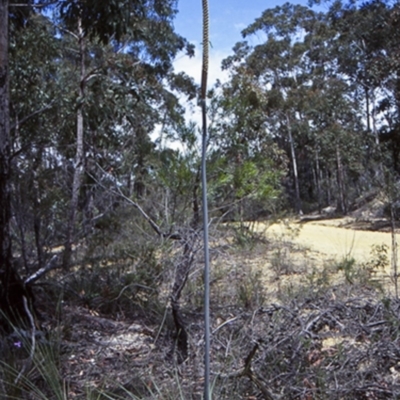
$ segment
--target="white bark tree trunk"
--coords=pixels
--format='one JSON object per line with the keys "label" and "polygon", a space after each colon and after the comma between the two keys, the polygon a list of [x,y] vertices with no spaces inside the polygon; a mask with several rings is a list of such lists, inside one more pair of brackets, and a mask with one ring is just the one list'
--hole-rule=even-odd
{"label": "white bark tree trunk", "polygon": [[76,218],[78,205],[79,196],[84,168],[84,119],[83,114],[85,91],[85,76],[86,72],[85,65],[85,39],[82,27],[81,20],[78,20],[78,35],[80,59],[80,77],[79,94],[76,118],[76,150],[74,166],[74,172],[72,188],[72,194],[70,203],[70,207],[65,245],[63,265],[66,270],[70,267],[72,248],[72,244],[74,240]]}
{"label": "white bark tree trunk", "polygon": [[296,210],[299,215],[303,214],[301,206],[301,201],[299,185],[298,172],[297,162],[294,143],[291,126],[290,119],[288,115],[286,114],[287,125],[289,142],[290,146],[291,155],[293,168],[293,174],[295,186],[296,206]]}

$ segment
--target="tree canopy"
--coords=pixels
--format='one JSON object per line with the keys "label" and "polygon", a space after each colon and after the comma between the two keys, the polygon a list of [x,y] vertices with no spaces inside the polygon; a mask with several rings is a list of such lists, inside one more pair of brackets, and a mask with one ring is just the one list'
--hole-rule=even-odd
{"label": "tree canopy", "polygon": [[[199,88],[190,74],[173,70],[177,54],[194,55],[194,46],[174,30],[174,19],[180,6],[176,0],[88,0],[28,1],[20,5],[0,0],[0,307],[3,312],[0,321],[4,329],[22,319],[27,324],[34,309],[33,284],[57,267],[61,276],[78,287],[74,293],[88,306],[94,302],[78,279],[80,272],[110,267],[112,276],[122,283],[117,293],[104,283],[118,301],[124,293],[139,304],[162,298],[169,291],[180,363],[187,359],[188,337],[179,302],[201,248],[200,128],[184,116],[188,102],[199,100]],[[273,220],[278,215],[319,213],[333,209],[337,215],[347,215],[372,196],[384,193],[392,219],[398,218],[398,194],[400,167],[400,3],[386,0],[346,1],[330,2],[325,12],[311,6],[286,3],[266,10],[241,33],[243,37],[220,66],[230,74],[226,83],[217,82],[207,93],[209,128],[207,154],[211,224],[222,231],[229,228],[246,236],[249,224],[259,220]]]}

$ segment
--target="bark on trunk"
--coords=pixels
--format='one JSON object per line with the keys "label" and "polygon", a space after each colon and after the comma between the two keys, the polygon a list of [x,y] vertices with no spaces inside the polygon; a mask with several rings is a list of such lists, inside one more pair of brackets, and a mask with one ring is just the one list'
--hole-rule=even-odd
{"label": "bark on trunk", "polygon": [[199,200],[198,191],[200,188],[200,181],[201,173],[200,169],[198,169],[193,187],[192,198],[192,204],[193,218],[191,224],[192,229],[197,229],[200,223],[200,213]]}
{"label": "bark on trunk", "polygon": [[321,180],[321,173],[319,161],[319,155],[317,150],[315,156],[316,177],[317,190],[318,202],[318,212],[321,213],[322,207],[322,199]]}
{"label": "bark on trunk", "polygon": [[179,364],[183,363],[188,357],[188,334],[186,330],[186,326],[180,308],[180,299],[182,291],[188,279],[190,270],[194,260],[194,253],[193,248],[197,237],[189,234],[183,247],[183,255],[176,268],[175,282],[174,283],[170,299],[171,299],[171,305],[172,313],[176,329],[176,346],[177,360]]}
{"label": "bark on trunk", "polygon": [[74,172],[72,190],[72,194],[68,221],[63,263],[64,269],[69,269],[71,261],[72,245],[74,240],[75,226],[77,211],[80,190],[84,166],[84,150],[83,146],[84,128],[84,119],[83,114],[85,91],[85,76],[86,72],[85,67],[85,38],[80,19],[78,25],[79,50],[80,54],[80,70],[79,103],[77,107],[77,126],[76,151],[74,167]]}
{"label": "bark on trunk", "polygon": [[145,158],[148,151],[147,146],[147,134],[143,127],[139,126],[136,129],[136,162],[135,175],[133,189],[135,194],[138,199],[142,199],[146,192],[146,187],[145,180],[147,172],[146,167],[146,162]]}
{"label": "bark on trunk", "polygon": [[370,101],[369,90],[367,86],[364,86],[366,103],[366,115],[367,127],[367,131],[369,132],[371,131],[370,116]]}
{"label": "bark on trunk", "polygon": [[396,229],[396,227],[394,209],[393,205],[393,201],[391,198],[390,204],[391,226],[391,247],[392,253],[391,260],[393,273],[393,277],[395,288],[395,295],[397,299],[399,297],[398,290],[398,275],[397,252]]}
{"label": "bark on trunk", "polygon": [[10,223],[11,216],[10,197],[11,188],[10,187],[10,150],[9,99],[8,44],[8,0],[0,0],[0,269],[2,278],[6,275],[11,266],[12,253],[11,248]]}
{"label": "bark on trunk", "polygon": [[[44,256],[42,239],[41,234],[42,228],[41,205],[41,195],[39,182],[38,175],[38,170],[42,162],[42,149],[40,149],[33,165],[32,178],[33,201],[33,205],[34,217],[33,223],[35,238],[35,242],[38,261],[38,269],[44,268]],[[29,271],[29,275],[30,273],[33,271]]]}
{"label": "bark on trunk", "polygon": [[381,182],[384,176],[384,171],[381,151],[380,144],[379,134],[376,123],[375,94],[373,89],[370,97],[371,101],[371,108],[372,108],[370,113],[371,125],[372,132],[375,140],[375,154],[377,154],[378,160],[378,168],[375,174],[375,177],[378,182]]}
{"label": "bark on trunk", "polygon": [[331,186],[331,174],[330,170],[327,170],[326,173],[327,191],[327,202],[330,207],[332,201]]}
{"label": "bark on trunk", "polygon": [[295,186],[296,206],[296,210],[299,215],[303,214],[301,205],[301,201],[299,185],[298,173],[297,162],[293,138],[292,133],[290,120],[288,115],[286,115],[289,141],[291,154],[293,169],[293,173]]}
{"label": "bark on trunk", "polygon": [[26,288],[13,265],[12,254],[12,245],[10,228],[11,218],[11,168],[10,145],[9,100],[9,73],[8,50],[8,0],[0,0],[0,308],[3,314],[1,316],[1,328],[6,329],[10,329],[13,325],[19,325],[24,321],[29,321],[25,305],[24,298],[29,301],[33,300],[31,294]]}
{"label": "bark on trunk", "polygon": [[343,165],[341,159],[341,155],[339,145],[336,145],[336,150],[337,172],[337,180],[339,192],[339,199],[338,209],[345,214],[347,213],[346,199],[344,189],[344,176]]}

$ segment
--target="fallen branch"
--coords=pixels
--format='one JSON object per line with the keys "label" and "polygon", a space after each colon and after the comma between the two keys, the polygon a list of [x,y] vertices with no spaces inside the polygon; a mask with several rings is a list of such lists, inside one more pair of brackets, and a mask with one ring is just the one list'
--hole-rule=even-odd
{"label": "fallen branch", "polygon": [[270,392],[260,378],[253,372],[252,367],[252,361],[259,347],[259,342],[257,341],[246,358],[245,360],[245,364],[242,370],[229,374],[219,375],[220,378],[229,378],[229,379],[233,378],[248,377],[257,387],[263,395],[264,399],[269,400],[277,400],[278,398]]}
{"label": "fallen branch", "polygon": [[58,268],[62,266],[58,263],[60,256],[60,254],[55,254],[46,265],[24,280],[24,284],[27,285],[31,284],[36,281],[41,277],[51,270]]}

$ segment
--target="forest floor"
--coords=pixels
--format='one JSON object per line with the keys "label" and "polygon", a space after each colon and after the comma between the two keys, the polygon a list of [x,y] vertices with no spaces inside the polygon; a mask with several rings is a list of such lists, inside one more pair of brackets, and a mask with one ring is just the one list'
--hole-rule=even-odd
{"label": "forest floor", "polygon": [[[385,306],[381,298],[393,295],[393,284],[389,276],[391,272],[389,265],[377,275],[366,268],[370,263],[372,246],[385,245],[390,260],[391,235],[386,220],[374,220],[361,223],[354,218],[342,218],[301,221],[286,221],[271,225],[259,224],[254,227],[265,239],[241,247],[228,246],[228,251],[219,251],[213,256],[211,301],[213,342],[212,373],[215,386],[215,398],[232,400],[267,398],[267,386],[275,393],[274,399],[390,399],[400,395],[400,353],[397,349],[398,325],[391,316],[400,317],[400,303],[394,301]],[[49,325],[58,346],[53,369],[58,371],[66,396],[55,396],[64,399],[135,399],[186,400],[202,398],[203,372],[203,341],[201,288],[188,281],[182,300],[182,308],[189,333],[190,356],[183,364],[177,364],[174,354],[174,324],[168,308],[156,318],[127,316],[120,312],[105,313],[81,303],[64,303],[60,317]],[[27,377],[44,388],[49,386],[39,367],[33,365]],[[273,360],[282,359],[282,365],[268,366],[268,360],[273,352]],[[201,279],[200,264],[191,279]],[[318,378],[323,373],[325,387],[319,387]],[[290,358],[289,371],[283,365]],[[391,356],[391,362],[385,367],[386,358]],[[295,365],[298,373],[291,372]],[[335,364],[335,374],[330,372]]]}
{"label": "forest floor", "polygon": [[[234,342],[224,331],[239,329],[249,324],[251,312],[245,310],[256,309],[261,302],[266,306],[287,303],[307,286],[320,285],[327,288],[323,302],[335,300],[337,291],[329,289],[334,285],[346,284],[345,271],[339,271],[338,266],[342,260],[353,258],[356,262],[351,276],[356,276],[355,269],[369,261],[372,246],[384,244],[390,253],[391,235],[384,219],[360,223],[354,218],[340,218],[302,222],[296,221],[284,222],[270,226],[258,225],[256,229],[266,233],[267,244],[259,243],[249,249],[221,256],[216,262],[218,271],[220,262],[229,264],[230,268],[216,273],[216,281],[221,280],[212,303],[212,330],[215,334],[214,351],[219,360],[213,364],[213,370],[223,371],[224,376],[236,375],[231,371],[240,371],[250,349],[242,344],[231,355],[233,360],[225,365],[221,353],[229,354]],[[174,344],[172,322],[163,320],[163,325],[147,323],[142,318],[135,321],[118,321],[82,307],[65,307],[63,321],[59,329],[64,331],[62,374],[68,381],[70,398],[84,398],[88,387],[106,391],[112,399],[138,398],[173,399],[202,399],[202,321],[201,310],[197,313],[186,312],[185,316],[191,332],[191,357],[182,366],[177,365],[173,355]],[[225,290],[232,290],[232,296],[241,298],[241,307],[222,310],[217,305],[225,302],[227,294],[220,294]],[[265,328],[253,318],[252,324],[238,341],[247,340]],[[379,281],[385,285],[385,293],[393,292],[393,285],[389,278],[391,271],[388,265],[385,271],[380,271]],[[342,339],[336,340],[337,332],[335,328],[334,340],[325,332],[322,347],[334,352],[335,344],[342,344]],[[235,399],[255,399],[259,390],[247,382],[248,389]],[[357,304],[357,309],[364,307],[364,302],[370,304],[369,289],[363,294],[357,290],[357,295],[351,294],[353,300],[361,296],[363,305]],[[392,369],[389,375],[390,381],[400,379],[400,372]],[[308,306],[298,312],[308,322],[309,311]],[[360,283],[366,287],[376,278],[373,274]],[[375,319],[382,314],[374,304]],[[232,394],[223,396],[223,390],[218,397],[229,399]],[[320,349],[316,357],[317,362],[322,358]],[[354,311],[353,319],[357,319],[359,311]],[[327,312],[322,306],[320,316]],[[310,382],[309,391],[315,390]],[[342,319],[343,326],[350,324]],[[224,327],[228,322],[230,329]],[[299,398],[314,398],[305,396]]]}

